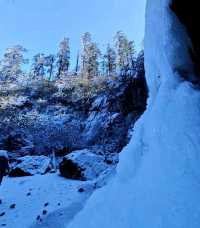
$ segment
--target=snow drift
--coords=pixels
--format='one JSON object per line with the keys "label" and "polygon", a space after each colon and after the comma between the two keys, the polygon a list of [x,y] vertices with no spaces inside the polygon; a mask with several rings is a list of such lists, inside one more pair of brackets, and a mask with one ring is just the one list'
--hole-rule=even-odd
{"label": "snow drift", "polygon": [[[145,56],[146,75],[149,88],[149,97],[147,110],[140,120],[136,124],[132,140],[121,155],[117,173],[114,179],[105,187],[96,191],[90,199],[83,210],[74,218],[68,228],[150,228],[200,228],[200,171],[199,167],[200,161],[200,133],[199,129],[200,123],[200,94],[198,88],[193,84],[198,82],[198,77],[190,50],[193,50],[193,40],[188,34],[188,29],[170,8],[171,0],[148,0],[147,4],[146,15]],[[194,16],[190,10],[190,17]]]}

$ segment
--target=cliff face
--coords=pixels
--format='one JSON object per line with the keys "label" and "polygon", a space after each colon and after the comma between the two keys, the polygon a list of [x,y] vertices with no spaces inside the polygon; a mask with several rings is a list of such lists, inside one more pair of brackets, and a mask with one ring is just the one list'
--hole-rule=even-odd
{"label": "cliff face", "polygon": [[[117,228],[147,228],[151,227],[156,228],[164,227],[169,228],[198,228],[200,224],[200,184],[199,180],[200,173],[199,169],[200,157],[200,135],[199,131],[200,121],[200,95],[198,86],[199,80],[199,52],[198,25],[196,9],[198,8],[195,1],[148,0],[146,11],[145,58],[145,64],[146,76],[149,89],[149,97],[147,110],[136,124],[132,139],[121,155],[117,174],[110,184],[99,190],[92,196],[83,210],[75,218],[68,227],[72,228],[79,227],[98,228],[102,227]],[[98,212],[94,208],[98,208]]]}
{"label": "cliff face", "polygon": [[93,85],[68,87],[60,89],[60,84],[55,82],[31,84],[23,87],[17,85],[14,89],[8,87],[0,90],[0,149],[7,150],[12,158],[28,155],[50,155],[54,152],[58,156],[62,156],[76,150],[85,149],[91,149],[94,153],[106,155],[118,154],[128,142],[128,131],[131,126],[144,111],[146,107],[147,89],[143,71],[142,75],[137,74],[137,77],[119,77],[112,80],[108,80],[101,84]]}

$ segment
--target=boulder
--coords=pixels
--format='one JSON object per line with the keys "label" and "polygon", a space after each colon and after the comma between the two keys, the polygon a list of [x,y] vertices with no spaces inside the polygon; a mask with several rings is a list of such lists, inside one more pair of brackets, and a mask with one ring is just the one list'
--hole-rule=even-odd
{"label": "boulder", "polygon": [[8,152],[5,150],[0,150],[0,157],[4,157],[4,158],[8,159]]}
{"label": "boulder", "polygon": [[16,97],[11,104],[12,105],[16,106],[17,107],[22,109],[25,108],[31,108],[32,106],[32,104],[29,98],[30,97],[18,96],[20,97]]}
{"label": "boulder", "polygon": [[11,170],[9,174],[10,177],[31,176],[37,174],[44,174],[49,171],[51,166],[51,161],[49,157],[41,155],[43,156],[26,156],[16,159],[16,161]]}
{"label": "boulder", "polygon": [[65,156],[61,162],[59,166],[60,174],[64,177],[71,179],[82,180],[82,181],[91,180],[98,178],[102,173],[111,167],[111,165],[106,162],[104,156],[93,154],[90,150],[86,149],[83,150],[75,151]]}

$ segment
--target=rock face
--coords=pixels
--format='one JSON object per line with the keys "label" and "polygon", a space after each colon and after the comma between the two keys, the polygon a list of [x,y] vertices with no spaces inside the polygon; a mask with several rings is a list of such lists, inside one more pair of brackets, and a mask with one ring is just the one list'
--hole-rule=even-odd
{"label": "rock face", "polygon": [[[63,156],[75,150],[87,149],[101,147],[102,153],[119,153],[128,141],[127,134],[131,124],[142,114],[146,107],[147,89],[143,71],[138,70],[136,77],[127,76],[119,77],[113,80],[109,80],[100,87],[93,85],[89,87],[80,85],[79,87],[61,88],[59,83],[38,84],[22,87],[12,91],[7,89],[0,91],[0,148],[8,151],[10,157],[14,158],[29,155],[48,155],[54,152],[58,156]],[[138,72],[142,72],[139,76]]]}
{"label": "rock face", "polygon": [[96,155],[90,151],[86,149],[85,150],[75,151],[74,152],[70,154],[65,156],[60,164],[59,168],[60,170],[60,174],[65,177],[71,179],[75,179],[84,181],[88,180],[92,180],[98,178],[102,173],[108,169],[110,169],[114,166],[112,166],[106,162],[105,157],[100,155]]}
{"label": "rock face", "polygon": [[145,80],[129,78],[121,78],[121,81],[113,82],[109,82],[107,91],[99,96],[97,96],[91,104],[88,117],[85,122],[85,127],[83,131],[83,136],[88,145],[104,145],[109,151],[109,147],[112,147],[111,151],[120,152],[121,150],[128,141],[127,138],[127,133],[130,126],[143,112],[146,106],[144,106],[145,102],[146,104],[147,92],[145,85]]}
{"label": "rock face", "polygon": [[51,164],[50,158],[49,158],[45,156],[27,156],[16,159],[15,165],[14,163],[9,174],[10,177],[31,176],[37,174],[44,174],[50,170]]}
{"label": "rock face", "polygon": [[1,183],[3,176],[7,174],[9,171],[9,167],[8,156],[7,151],[3,150],[0,150],[0,183]]}

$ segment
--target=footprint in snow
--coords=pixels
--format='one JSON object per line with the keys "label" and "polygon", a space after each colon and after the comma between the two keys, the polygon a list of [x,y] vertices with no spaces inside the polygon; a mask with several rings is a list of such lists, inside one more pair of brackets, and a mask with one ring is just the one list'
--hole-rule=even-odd
{"label": "footprint in snow", "polygon": [[44,215],[48,214],[47,213],[47,210],[43,210],[42,213]]}
{"label": "footprint in snow", "polygon": [[5,214],[5,212],[1,212],[3,213],[0,213],[0,217],[4,216]]}
{"label": "footprint in snow", "polygon": [[10,204],[10,209],[15,209],[16,208],[16,204],[12,204],[11,206]]}

